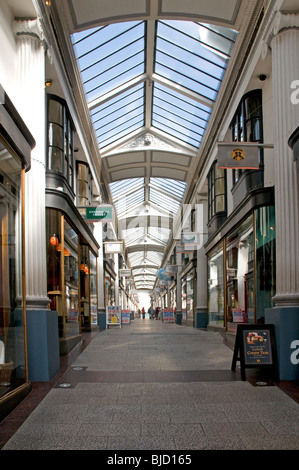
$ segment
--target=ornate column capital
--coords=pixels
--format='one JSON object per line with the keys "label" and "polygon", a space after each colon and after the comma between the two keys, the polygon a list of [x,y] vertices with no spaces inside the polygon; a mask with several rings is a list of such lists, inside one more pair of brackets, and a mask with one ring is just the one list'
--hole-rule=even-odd
{"label": "ornate column capital", "polygon": [[274,37],[275,36],[281,32],[281,31],[289,29],[299,29],[299,13],[285,13],[277,12],[274,18],[274,23],[272,32]]}
{"label": "ornate column capital", "polygon": [[30,37],[37,40],[41,43],[45,44],[45,39],[43,33],[40,23],[40,21],[37,17],[36,19],[18,19],[14,20],[12,24],[12,28],[14,33],[17,37]]}
{"label": "ornate column capital", "polygon": [[264,44],[262,50],[262,58],[263,60],[267,57],[267,53],[271,51],[271,42],[280,32],[293,29],[299,29],[299,13],[288,12],[284,13],[277,11],[274,15],[271,21],[271,24],[264,38]]}

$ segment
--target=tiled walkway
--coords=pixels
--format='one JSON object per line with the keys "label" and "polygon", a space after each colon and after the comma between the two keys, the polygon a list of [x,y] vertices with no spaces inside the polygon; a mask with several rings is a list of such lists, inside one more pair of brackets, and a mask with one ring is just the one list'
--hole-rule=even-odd
{"label": "tiled walkway", "polygon": [[220,334],[149,319],[136,319],[122,328],[115,327],[96,334],[90,343],[67,369],[21,426],[5,444],[2,450],[60,450],[88,449],[93,450],[195,450],[249,450],[256,449],[299,450],[299,404],[275,384],[257,385],[254,380],[241,381],[239,371],[231,372],[232,352],[223,342]]}

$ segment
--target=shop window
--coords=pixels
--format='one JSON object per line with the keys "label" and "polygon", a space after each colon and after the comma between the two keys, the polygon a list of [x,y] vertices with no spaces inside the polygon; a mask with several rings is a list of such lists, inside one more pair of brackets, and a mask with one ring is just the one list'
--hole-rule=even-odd
{"label": "shop window", "polygon": [[90,247],[82,245],[80,248],[80,263],[79,267],[80,275],[80,316],[82,329],[90,330],[91,326],[97,324],[97,276],[96,269],[97,261],[96,257],[89,248]]}
{"label": "shop window", "polygon": [[26,364],[25,359],[23,310],[24,306],[23,291],[23,249],[22,216],[22,181],[24,170],[21,161],[10,149],[5,142],[0,140],[0,152],[1,156],[0,165],[0,241],[1,245],[0,254],[0,398],[26,382]]}
{"label": "shop window", "polygon": [[255,211],[255,235],[256,257],[256,323],[264,323],[265,308],[271,308],[275,306],[273,300],[272,300],[276,293],[276,253],[275,216],[275,211],[274,206],[269,206],[267,207],[261,207]]}
{"label": "shop window", "polygon": [[69,337],[79,333],[79,286],[78,263],[78,235],[60,212],[49,208],[46,211],[47,254],[47,265],[48,295],[51,301],[50,308],[58,312],[59,332],[59,337],[64,338]]}
{"label": "shop window", "polygon": [[77,207],[86,207],[92,203],[92,178],[89,166],[83,162],[77,162]]}
{"label": "shop window", "polygon": [[251,214],[237,229],[230,233],[226,240],[226,257],[227,295],[227,327],[228,331],[235,332],[237,323],[254,323],[255,319],[254,284],[254,251],[253,228],[253,217]]}
{"label": "shop window", "polygon": [[97,325],[98,323],[98,296],[97,291],[98,293],[97,286],[97,258],[90,250],[90,256],[89,260],[90,264],[90,281],[89,279],[90,285],[90,307],[91,325]]}
{"label": "shop window", "polygon": [[209,321],[209,325],[212,325],[220,327],[224,327],[224,264],[223,247],[223,243],[220,244],[208,254],[208,301]]}
{"label": "shop window", "polygon": [[215,215],[222,215],[226,213],[226,170],[217,167],[217,161],[212,166],[210,171],[208,175],[208,216],[210,221]]}
{"label": "shop window", "polygon": [[72,189],[73,187],[73,160],[73,125],[65,102],[60,98],[53,95],[48,95],[48,169],[63,175]]}
{"label": "shop window", "polygon": [[[239,142],[262,142],[263,140],[262,106],[262,90],[255,90],[246,94],[241,101],[230,126],[232,134],[232,141]],[[241,176],[244,170],[236,169],[232,169],[233,181],[233,185],[237,183]],[[262,149],[259,149],[260,168],[263,168],[263,153]]]}

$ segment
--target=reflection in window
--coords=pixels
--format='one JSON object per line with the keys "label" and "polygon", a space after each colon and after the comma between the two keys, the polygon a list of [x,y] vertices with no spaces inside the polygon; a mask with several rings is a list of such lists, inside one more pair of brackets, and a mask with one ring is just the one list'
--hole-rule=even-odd
{"label": "reflection in window", "polygon": [[[232,141],[239,142],[263,142],[262,104],[262,90],[254,90],[245,95],[239,105],[231,124]],[[236,184],[242,174],[243,170],[239,169],[233,169],[233,184]],[[262,149],[259,149],[260,166],[262,167],[263,163],[263,153]]]}
{"label": "reflection in window", "polygon": [[64,262],[65,284],[66,317],[66,336],[70,336],[79,333],[79,287],[78,264],[78,235],[69,224],[65,220],[64,225],[64,231],[65,235],[64,240]]}
{"label": "reflection in window", "polygon": [[213,325],[223,327],[224,325],[224,278],[223,251],[223,247],[221,242],[208,256],[208,295],[209,317],[209,325]]}
{"label": "reflection in window", "polygon": [[217,167],[217,161],[212,166],[212,167],[208,175],[208,217],[210,221],[214,215],[226,212],[226,170]]}
{"label": "reflection in window", "polygon": [[22,219],[21,196],[21,182],[22,166],[20,160],[10,153],[0,141],[0,240],[1,244],[0,257],[0,368],[1,396],[22,384],[25,378],[25,361],[24,338],[22,278]]}
{"label": "reflection in window", "polygon": [[65,102],[61,99],[52,95],[48,95],[48,169],[61,174],[65,177],[72,189],[73,187],[73,126]]}

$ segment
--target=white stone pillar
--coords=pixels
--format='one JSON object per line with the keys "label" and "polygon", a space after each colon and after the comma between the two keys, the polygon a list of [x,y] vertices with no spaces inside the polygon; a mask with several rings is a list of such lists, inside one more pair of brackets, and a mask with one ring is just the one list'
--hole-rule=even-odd
{"label": "white stone pillar", "polygon": [[276,294],[274,300],[276,307],[265,310],[265,323],[274,324],[276,337],[279,375],[280,380],[293,380],[299,378],[299,371],[297,361],[292,359],[293,346],[298,339],[299,323],[299,245],[298,241],[299,229],[299,208],[298,175],[292,152],[288,145],[289,137],[298,126],[299,118],[299,104],[293,100],[293,86],[299,78],[299,14],[282,14],[280,12],[276,14],[272,40],[270,44],[272,52],[272,70],[274,113],[274,133],[275,191],[276,240]]}
{"label": "white stone pillar", "polygon": [[119,257],[118,253],[115,253],[114,256],[114,269],[116,274],[115,285],[115,306],[120,306],[119,286]]}
{"label": "white stone pillar", "polygon": [[45,146],[45,51],[38,20],[15,20],[13,26],[17,44],[17,59],[18,81],[19,86],[17,107],[23,119],[36,141],[36,145],[31,154],[31,170],[26,174],[25,187],[25,198],[26,202],[25,211],[26,281],[26,309],[43,309],[47,308],[49,301],[47,294],[46,240],[45,211],[45,161],[46,157]]}
{"label": "white stone pillar", "polygon": [[299,14],[285,14],[277,13],[271,44],[272,56],[274,119],[274,133],[275,185],[276,229],[276,295],[274,299],[277,307],[290,306],[299,306],[299,207],[298,176],[292,152],[288,145],[288,140],[293,131],[298,127],[299,119],[299,104],[292,101],[292,84],[299,79]]}
{"label": "white stone pillar", "polygon": [[95,223],[94,236],[100,247],[99,249],[97,263],[97,271],[98,293],[98,319],[99,329],[103,329],[106,328],[106,322],[105,299],[105,290],[104,292],[105,286],[104,272],[103,245],[103,226],[101,222]]}
{"label": "white stone pillar", "polygon": [[208,201],[202,198],[196,206],[196,222],[197,226],[196,229],[199,236],[199,244],[197,248],[197,264],[196,293],[195,304],[196,326],[199,328],[205,328],[208,323],[208,307],[207,284],[207,259],[205,253],[204,245],[208,238],[207,229],[206,231],[208,216]]}

